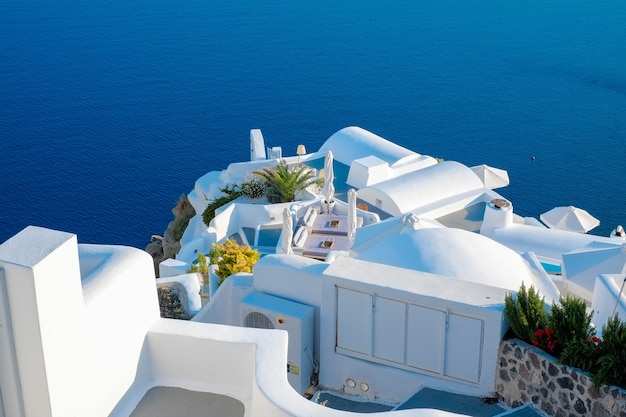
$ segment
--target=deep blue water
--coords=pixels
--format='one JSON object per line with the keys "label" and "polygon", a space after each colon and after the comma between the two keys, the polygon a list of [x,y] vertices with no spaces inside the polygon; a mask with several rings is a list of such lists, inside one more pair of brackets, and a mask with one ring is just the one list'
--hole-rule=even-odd
{"label": "deep blue water", "polygon": [[508,170],[512,185],[499,191],[513,202],[516,213],[536,216],[559,204],[583,207],[603,222],[593,233],[606,235],[619,223],[626,223],[626,1],[459,0],[354,1],[64,0],[47,1],[3,0],[0,4],[0,243],[30,223],[77,233],[80,242],[122,244],[144,248],[152,234],[161,234],[172,217],[171,210],[179,195],[190,191],[199,175],[249,157],[248,130],[261,127],[268,145],[282,146],[284,154],[294,154],[298,142],[314,151],[334,132],[350,124],[360,126],[418,152],[474,165],[485,163]]}

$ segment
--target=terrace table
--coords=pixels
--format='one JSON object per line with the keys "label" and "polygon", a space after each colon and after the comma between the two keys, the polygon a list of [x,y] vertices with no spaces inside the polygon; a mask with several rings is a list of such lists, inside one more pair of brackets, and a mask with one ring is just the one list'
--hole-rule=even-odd
{"label": "terrace table", "polygon": [[306,241],[303,248],[303,255],[324,260],[330,251],[346,251],[350,249],[351,244],[350,239],[346,236],[315,234],[310,234]]}

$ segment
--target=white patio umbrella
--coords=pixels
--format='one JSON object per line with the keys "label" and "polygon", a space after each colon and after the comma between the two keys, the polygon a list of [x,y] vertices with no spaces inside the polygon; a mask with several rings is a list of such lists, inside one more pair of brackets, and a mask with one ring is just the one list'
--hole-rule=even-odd
{"label": "white patio umbrella", "polygon": [[593,293],[596,277],[601,274],[622,274],[626,273],[626,243],[619,245],[607,245],[592,244],[580,250],[562,254],[562,273],[566,279],[582,287],[591,293]]}
{"label": "white patio umbrella", "polygon": [[326,202],[331,203],[335,192],[334,181],[333,158],[332,151],[329,150],[326,155],[325,159],[324,168],[324,183],[322,193],[324,195]]}
{"label": "white patio umbrella", "polygon": [[470,168],[479,178],[482,182],[486,188],[492,189],[504,187],[509,185],[509,177],[507,171],[483,164],[476,166]]}
{"label": "white patio umbrella", "polygon": [[560,207],[556,207],[540,215],[540,219],[549,227],[555,229],[585,233],[599,225],[600,221],[592,216],[585,210],[572,206],[564,206]]}
{"label": "white patio umbrella", "polygon": [[282,253],[290,255],[293,254],[292,244],[293,240],[293,221],[291,213],[289,209],[285,208],[283,211],[283,216],[282,239]]}
{"label": "white patio umbrella", "polygon": [[357,194],[355,190],[351,188],[348,192],[348,214],[347,218],[348,222],[348,236],[351,242],[353,242],[355,236],[357,225],[357,214],[356,210],[357,210],[356,206]]}

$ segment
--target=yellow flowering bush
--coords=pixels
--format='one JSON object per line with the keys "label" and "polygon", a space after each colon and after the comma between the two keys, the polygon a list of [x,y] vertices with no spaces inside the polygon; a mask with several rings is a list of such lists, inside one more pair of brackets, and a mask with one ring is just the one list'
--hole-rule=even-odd
{"label": "yellow flowering bush", "polygon": [[220,278],[220,284],[227,278],[232,275],[239,272],[246,272],[251,273],[254,265],[260,258],[260,253],[256,250],[247,245],[241,245],[230,239],[222,244],[213,244],[214,252],[218,260],[217,261],[218,268],[216,273]]}

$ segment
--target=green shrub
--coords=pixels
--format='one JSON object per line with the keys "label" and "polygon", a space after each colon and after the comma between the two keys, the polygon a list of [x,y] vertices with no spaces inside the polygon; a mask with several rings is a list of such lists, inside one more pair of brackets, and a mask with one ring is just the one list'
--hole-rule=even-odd
{"label": "green shrub", "polygon": [[209,261],[211,265],[217,265],[217,264],[219,260],[220,253],[218,249],[214,247],[213,246],[210,250],[209,255]]}
{"label": "green shrub", "polygon": [[539,294],[532,285],[527,291],[523,282],[516,296],[510,293],[505,298],[505,313],[512,329],[516,336],[522,340],[531,343],[535,338],[535,332],[539,329],[544,329],[547,322],[547,315],[545,309],[544,297],[539,298]]}
{"label": "green shrub", "polygon": [[544,301],[531,285],[528,292],[523,284],[515,297],[509,293],[505,298],[505,313],[513,331],[517,337],[538,347],[558,358],[559,363],[577,368],[590,373],[594,388],[598,389],[602,385],[613,385],[626,388],[626,324],[616,314],[602,327],[602,340],[594,335],[595,331],[591,324],[593,313],[587,313],[587,307],[583,299],[569,296],[560,298],[559,303],[553,303],[549,313],[545,312]]}
{"label": "green shrub", "polygon": [[591,338],[595,332],[591,324],[593,313],[587,313],[587,307],[583,299],[567,295],[567,298],[560,297],[559,304],[553,303],[548,319],[548,327],[554,331],[557,342],[556,346],[551,353],[558,357],[560,353],[569,342],[574,341],[574,343],[583,343]]}
{"label": "green shrub", "polygon": [[230,238],[224,244],[212,244],[216,251],[213,256],[218,256],[217,266],[218,265],[216,273],[220,278],[220,284],[227,278],[232,275],[239,272],[246,272],[251,273],[254,265],[260,258],[259,252],[255,249],[250,248],[248,245],[240,245]]}
{"label": "green shrub", "polygon": [[616,385],[626,389],[626,322],[620,320],[616,313],[603,327],[602,330],[602,340],[600,344],[601,351],[601,355],[598,360],[598,371],[592,376],[593,385],[597,388],[603,384],[610,385]]}
{"label": "green shrub", "polygon": [[211,220],[215,217],[215,210],[230,202],[242,195],[242,194],[237,185],[228,186],[221,188],[220,187],[220,191],[225,194],[210,201],[207,207],[204,211],[202,217],[203,217],[203,221],[206,226],[209,226]]}
{"label": "green shrub", "polygon": [[585,339],[574,338],[565,343],[558,359],[560,363],[578,368],[591,373],[595,373],[598,371],[599,363],[598,361],[602,352],[601,340],[596,336],[592,336],[591,338]]}
{"label": "green shrub", "polygon": [[205,275],[208,274],[208,264],[206,256],[201,252],[199,254],[198,252],[197,262],[188,267],[186,271],[187,273],[198,272]]}

